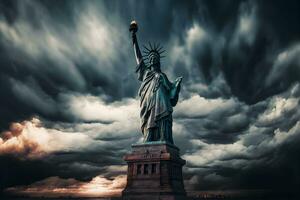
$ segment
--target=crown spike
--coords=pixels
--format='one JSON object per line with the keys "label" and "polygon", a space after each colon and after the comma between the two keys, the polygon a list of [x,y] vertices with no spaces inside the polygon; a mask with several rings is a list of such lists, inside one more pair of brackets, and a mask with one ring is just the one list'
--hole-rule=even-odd
{"label": "crown spike", "polygon": [[163,46],[160,46],[157,50],[158,52],[162,50],[163,48]]}
{"label": "crown spike", "polygon": [[144,53],[148,55],[150,52],[151,51],[144,51],[143,49],[143,53]]}
{"label": "crown spike", "polygon": [[151,43],[149,41],[149,45],[151,49],[152,52],[153,49]]}
{"label": "crown spike", "polygon": [[161,50],[163,51],[160,51],[157,53],[161,54],[165,52],[165,50]]}
{"label": "crown spike", "polygon": [[146,47],[148,46],[143,45],[144,48],[149,52],[151,51]]}

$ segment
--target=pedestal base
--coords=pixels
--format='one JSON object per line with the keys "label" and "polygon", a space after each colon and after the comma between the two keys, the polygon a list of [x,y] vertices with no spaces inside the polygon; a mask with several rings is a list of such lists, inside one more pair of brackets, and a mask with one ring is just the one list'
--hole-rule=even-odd
{"label": "pedestal base", "polygon": [[184,187],[182,175],[182,167],[185,163],[185,160],[181,159],[179,155],[179,149],[175,146],[171,144],[159,142],[149,143],[132,145],[132,153],[125,156],[124,159],[128,164],[127,181],[126,187],[122,193],[123,200],[182,200],[186,198],[186,193]]}

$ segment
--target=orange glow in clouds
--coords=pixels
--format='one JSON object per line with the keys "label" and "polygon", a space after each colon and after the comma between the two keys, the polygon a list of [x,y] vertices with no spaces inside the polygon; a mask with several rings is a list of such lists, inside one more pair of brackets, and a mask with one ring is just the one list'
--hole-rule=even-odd
{"label": "orange glow in clouds", "polygon": [[[61,151],[71,151],[74,149],[80,149],[84,151],[93,141],[89,136],[79,132],[65,132],[60,130],[43,127],[39,119],[33,118],[33,119],[24,121],[20,123],[12,123],[8,131],[5,131],[0,134],[0,155],[12,155],[17,157],[20,159],[40,159],[49,154]],[[43,180],[33,183],[30,185],[18,186],[7,188],[5,191],[9,193],[37,197],[43,196],[52,197],[64,196],[81,197],[98,197],[119,196],[126,184],[126,175],[120,175],[109,179],[100,175],[87,182],[79,181],[73,178],[65,179],[58,177],[49,177]]]}
{"label": "orange glow in clouds", "polygon": [[73,179],[62,179],[58,177],[51,177],[41,181],[32,184],[27,186],[20,186],[8,188],[6,191],[11,193],[35,197],[43,196],[52,197],[66,196],[77,197],[102,197],[119,196],[126,184],[126,175],[120,175],[111,180],[101,176],[97,176],[93,178],[90,182],[83,182]]}
{"label": "orange glow in clouds", "polygon": [[7,154],[11,154],[25,156],[32,158],[35,157],[39,157],[45,154],[45,152],[41,147],[41,143],[37,140],[33,139],[36,134],[32,132],[33,129],[37,129],[39,125],[40,121],[38,119],[34,118],[33,119],[29,121],[25,121],[21,123],[12,123],[8,131],[5,131],[0,134],[0,155]]}
{"label": "orange glow in clouds", "polygon": [[75,150],[78,151],[82,150],[83,151],[88,148],[92,145],[94,141],[89,135],[79,132],[71,132],[49,128],[43,127],[41,121],[35,117],[30,120],[26,120],[20,123],[12,123],[8,131],[2,132],[0,135],[0,155],[8,154],[13,155],[22,159],[33,159],[40,158],[46,155],[56,152],[67,152]]}

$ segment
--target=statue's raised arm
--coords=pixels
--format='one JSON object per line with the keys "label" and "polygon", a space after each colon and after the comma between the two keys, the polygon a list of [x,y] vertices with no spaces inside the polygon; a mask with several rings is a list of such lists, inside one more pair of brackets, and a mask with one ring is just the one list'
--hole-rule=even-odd
{"label": "statue's raised arm", "polygon": [[138,29],[138,27],[136,21],[132,21],[130,25],[129,31],[130,31],[132,35],[132,39],[134,50],[136,60],[137,64],[136,71],[139,75],[138,79],[141,81],[142,81],[143,76],[146,66],[143,60],[143,57],[140,50],[137,39],[136,33]]}

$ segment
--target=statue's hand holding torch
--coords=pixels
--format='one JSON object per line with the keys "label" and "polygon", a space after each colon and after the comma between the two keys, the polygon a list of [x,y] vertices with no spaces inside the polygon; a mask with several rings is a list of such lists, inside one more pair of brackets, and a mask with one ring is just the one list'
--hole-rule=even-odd
{"label": "statue's hand holding torch", "polygon": [[136,41],[136,33],[138,29],[138,26],[136,21],[134,21],[136,20],[132,21],[130,25],[129,30],[132,34],[132,39],[134,44]]}
{"label": "statue's hand holding torch", "polygon": [[138,29],[137,23],[135,20],[131,22],[129,29],[130,33],[131,31],[133,35],[134,34],[136,33]]}

